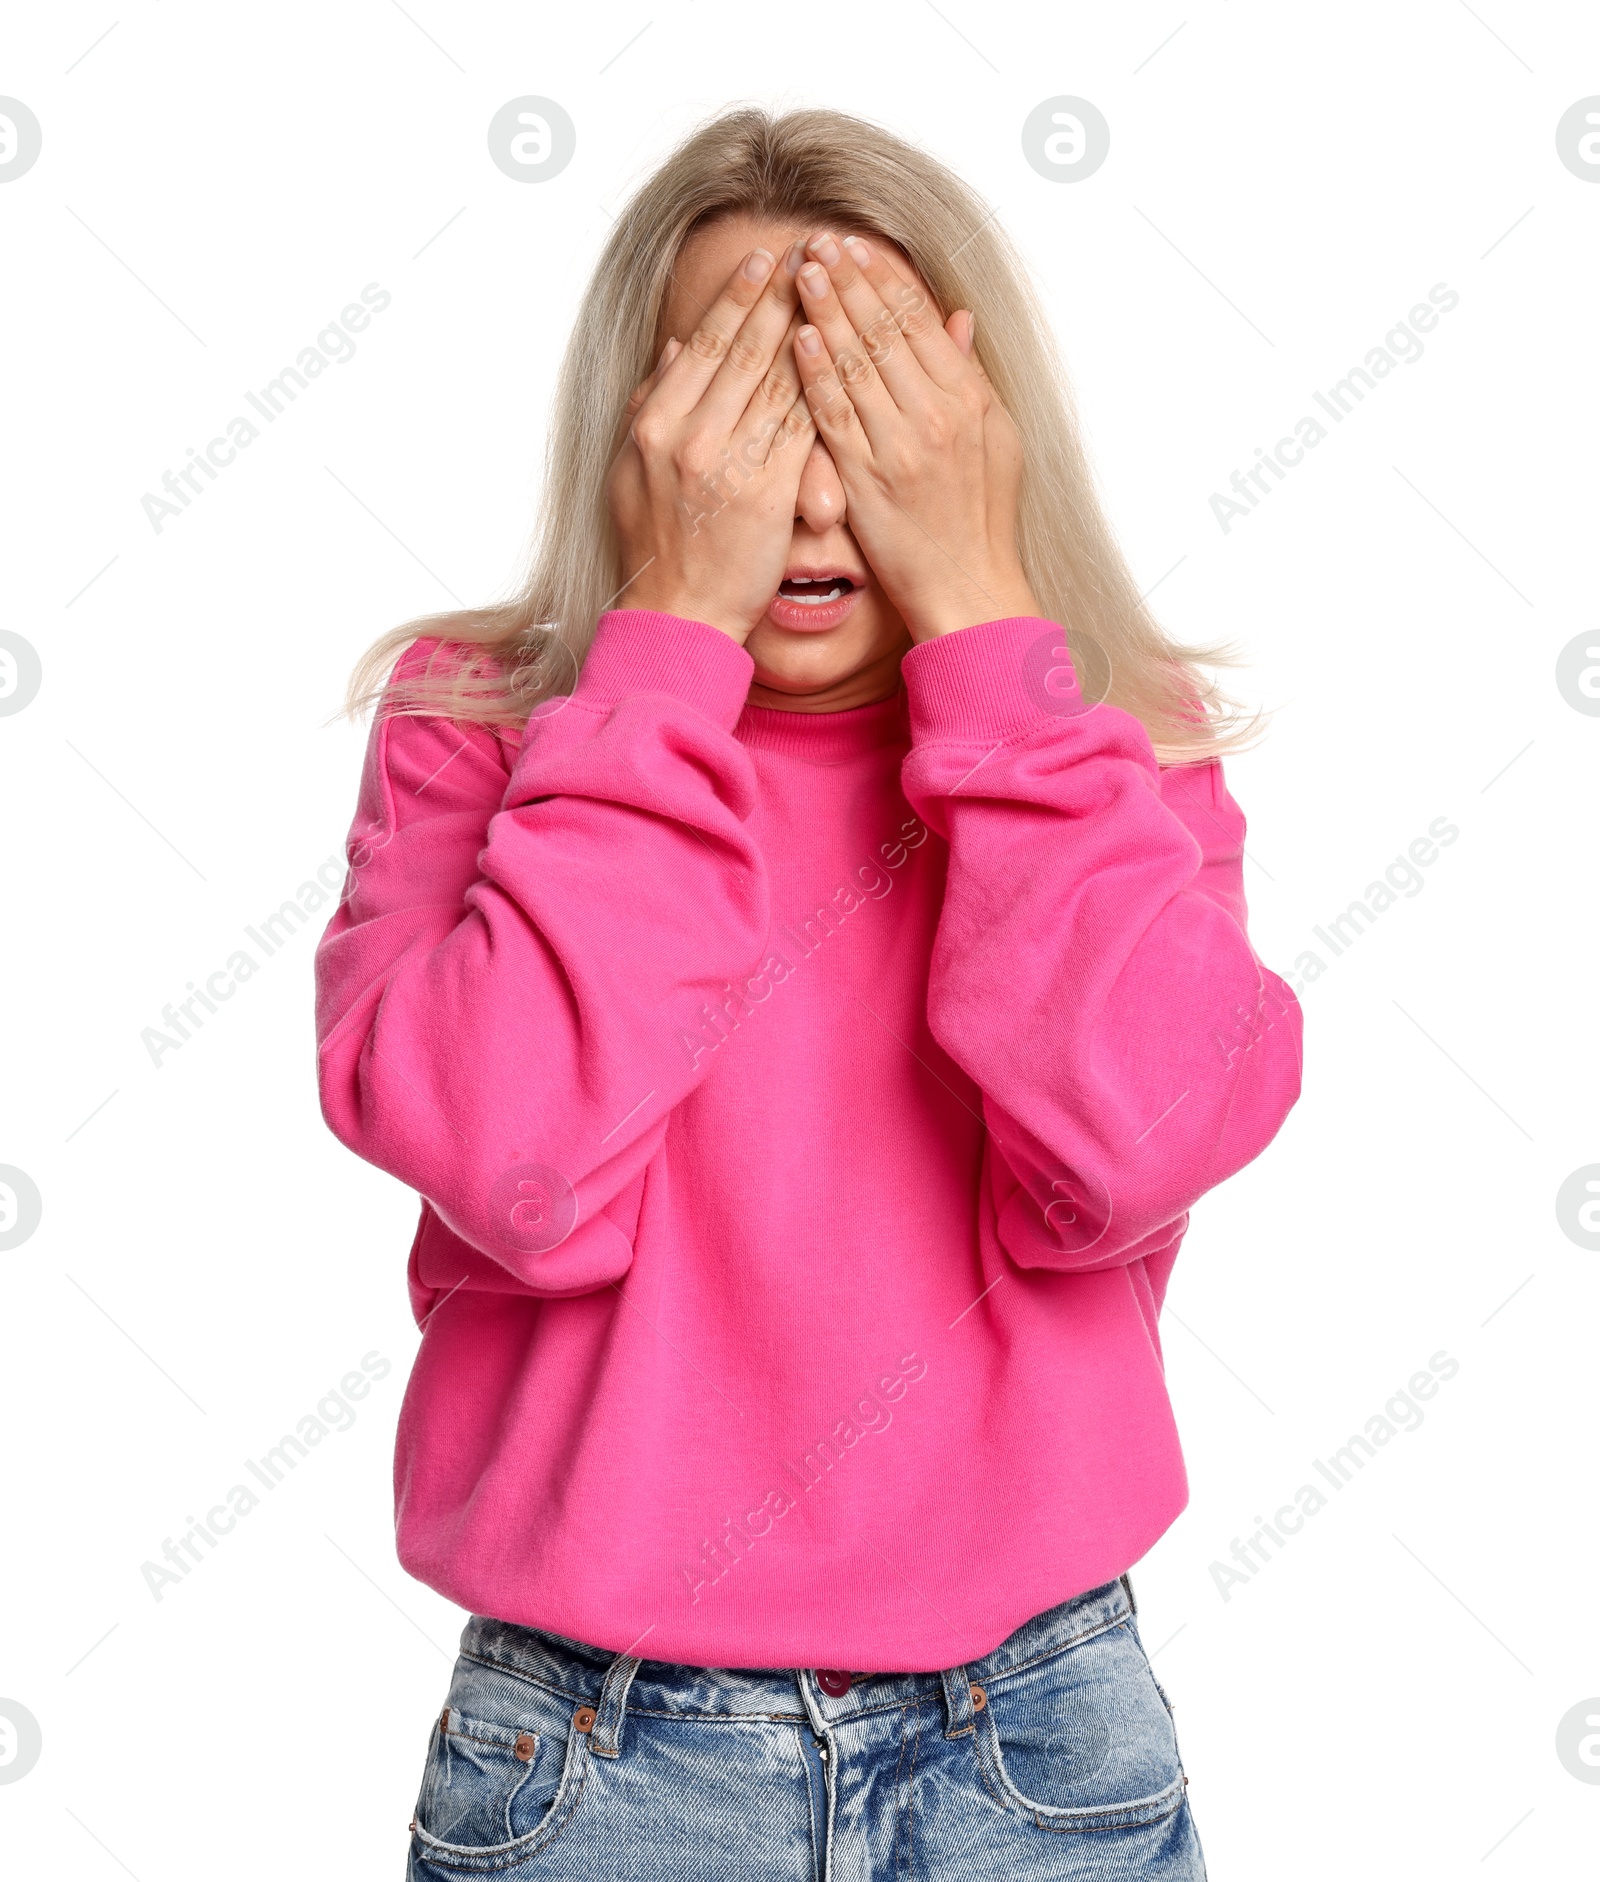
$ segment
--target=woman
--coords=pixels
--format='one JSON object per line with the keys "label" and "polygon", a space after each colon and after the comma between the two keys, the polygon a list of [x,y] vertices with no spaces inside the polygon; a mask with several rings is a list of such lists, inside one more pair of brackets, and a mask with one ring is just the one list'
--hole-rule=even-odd
{"label": "woman", "polygon": [[396,1485],[401,1562],[474,1615],[431,1741],[412,1834],[411,1876],[626,1877],[1198,1877],[1204,1873],[1166,1702],[1140,1647],[1126,1572],[1184,1507],[1185,1477],[1163,1382],[1156,1318],[1191,1203],[1262,1150],[1299,1092],[1299,1008],[1246,939],[1239,814],[1216,757],[1241,736],[1211,689],[1147,617],[1093,499],[1039,312],[983,205],[940,165],[876,128],[832,113],[738,111],[694,135],[640,191],[601,259],[563,369],[541,546],[527,592],[506,607],[420,621],[378,643],[352,692],[382,699],[362,781],[347,894],[318,953],[322,1096],[334,1132],[424,1196],[409,1278],[422,1337],[399,1426]]}

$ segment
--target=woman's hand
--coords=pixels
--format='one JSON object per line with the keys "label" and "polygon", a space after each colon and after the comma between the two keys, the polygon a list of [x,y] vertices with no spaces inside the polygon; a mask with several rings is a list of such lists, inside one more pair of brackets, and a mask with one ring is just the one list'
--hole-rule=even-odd
{"label": "woman's hand", "polygon": [[790,551],[796,495],[814,433],[794,364],[792,343],[797,327],[794,279],[763,250],[755,250],[737,269],[686,345],[670,339],[655,372],[635,392],[628,405],[629,430],[607,480],[607,499],[620,541],[627,577],[620,605],[655,609],[709,623],[741,644],[761,619],[784,577]]}
{"label": "woman's hand", "polygon": [[813,259],[798,271],[802,310],[809,322],[795,337],[795,358],[816,427],[838,470],[846,494],[848,526],[886,592],[918,642],[980,622],[1038,611],[1015,547],[1015,516],[1023,460],[1017,432],[972,354],[972,315],[957,310],[942,327],[928,293],[898,274],[880,248],[860,238],[821,235],[806,245]]}

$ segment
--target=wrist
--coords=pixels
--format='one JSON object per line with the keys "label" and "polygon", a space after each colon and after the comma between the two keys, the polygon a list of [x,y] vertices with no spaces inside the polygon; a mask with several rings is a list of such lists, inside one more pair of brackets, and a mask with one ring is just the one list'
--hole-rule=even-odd
{"label": "wrist", "polygon": [[641,579],[628,585],[610,604],[614,608],[644,610],[699,622],[715,629],[742,646],[755,624],[730,613],[726,607],[712,599],[699,597],[674,583],[651,583]]}
{"label": "wrist", "polygon": [[970,578],[952,585],[953,589],[922,606],[903,611],[910,637],[918,644],[970,627],[1001,619],[1038,617],[1039,605],[1026,579],[1018,573],[1004,579],[978,581]]}

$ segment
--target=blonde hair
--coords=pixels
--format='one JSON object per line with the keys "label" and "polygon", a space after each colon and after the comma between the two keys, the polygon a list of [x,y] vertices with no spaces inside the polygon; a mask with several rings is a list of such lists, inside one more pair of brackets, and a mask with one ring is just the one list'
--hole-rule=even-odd
{"label": "blonde hair", "polygon": [[[356,715],[381,700],[387,710],[519,727],[540,700],[571,689],[601,615],[626,579],[603,492],[629,394],[654,364],[662,307],[679,251],[695,229],[725,217],[881,232],[907,255],[945,312],[966,307],[976,315],[976,352],[1020,434],[1024,461],[1018,520],[1019,554],[1044,616],[1066,627],[1084,679],[1085,691],[1139,717],[1163,763],[1197,762],[1244,745],[1260,724],[1194,668],[1240,664],[1233,647],[1185,645],[1168,638],[1147,610],[1102,510],[1085,458],[1053,336],[1020,258],[978,196],[938,161],[876,125],[833,111],[742,108],[720,115],[689,136],[638,189],[610,236],[583,300],[560,370],[546,455],[544,498],[526,581],[500,604],[420,617],[381,636],[352,675],[345,710]],[[424,667],[400,679],[389,674],[398,653],[421,636],[442,641]]]}

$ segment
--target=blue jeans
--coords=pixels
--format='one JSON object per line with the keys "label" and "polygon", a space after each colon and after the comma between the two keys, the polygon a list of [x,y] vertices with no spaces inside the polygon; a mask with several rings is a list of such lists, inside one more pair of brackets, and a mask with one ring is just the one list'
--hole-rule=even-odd
{"label": "blue jeans", "polygon": [[992,1875],[1013,1882],[1203,1882],[1205,1871],[1167,1701],[1141,1646],[1125,1577],[1033,1617],[984,1659],[940,1673],[902,1674],[698,1668],[635,1659],[478,1616],[467,1623],[446,1706],[433,1728],[413,1830],[408,1882],[489,1876],[509,1882],[722,1882],[967,1882]]}

